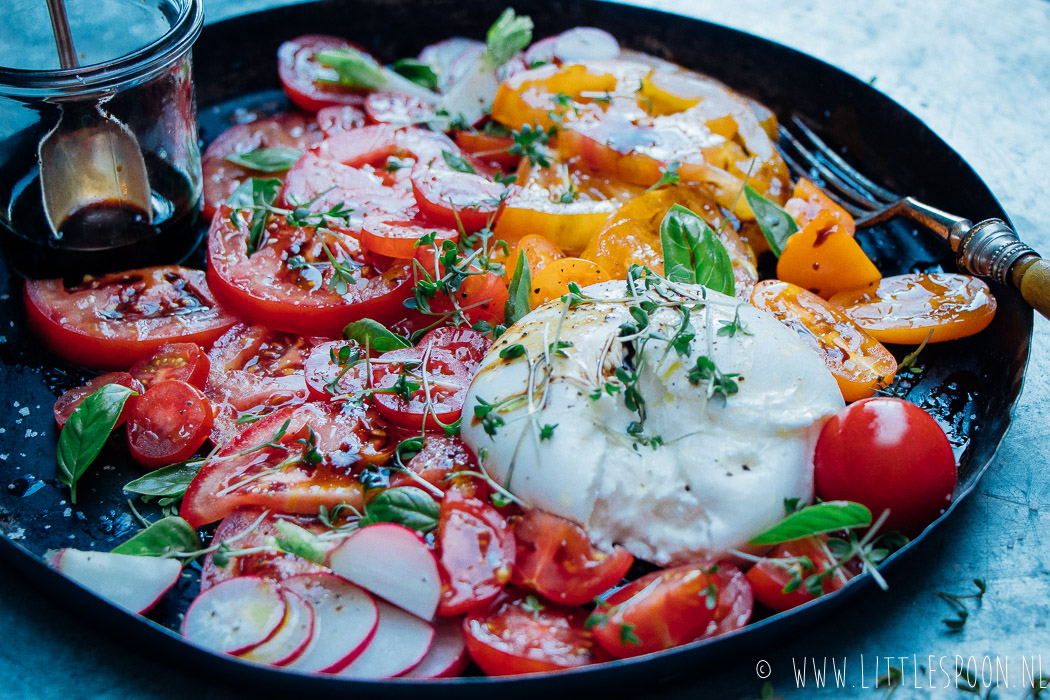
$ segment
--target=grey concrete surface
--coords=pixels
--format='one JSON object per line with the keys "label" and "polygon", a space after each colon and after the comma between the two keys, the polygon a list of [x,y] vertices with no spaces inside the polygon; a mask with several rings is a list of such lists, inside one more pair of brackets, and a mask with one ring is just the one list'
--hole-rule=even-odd
{"label": "grey concrete surface", "polygon": [[[870,591],[846,611],[776,648],[759,649],[716,672],[706,672],[682,686],[643,694],[663,698],[756,698],[763,690],[755,665],[768,661],[773,694],[790,698],[863,696],[884,693],[871,688],[888,663],[904,668],[904,684],[894,698],[957,696],[939,665],[954,673],[956,658],[992,661],[985,679],[1000,678],[996,698],[1023,698],[1025,664],[1050,675],[1048,540],[1050,536],[1050,380],[1050,326],[1038,317],[1026,388],[1015,412],[1014,426],[978,490],[905,566],[889,577],[890,593]],[[657,0],[639,3],[723,23],[804,50],[869,81],[923,119],[974,166],[999,197],[1025,239],[1050,254],[1050,189],[1047,172],[1050,153],[1050,3],[1043,0],[873,0],[858,3],[840,0]],[[0,698],[194,698],[198,700],[238,696],[218,681],[130,650],[77,620],[11,576],[0,572]],[[986,578],[990,590],[961,633],[949,633],[940,620],[950,612],[933,591],[965,592],[974,576]],[[815,688],[811,667],[801,688],[793,671],[814,658],[818,667],[846,662],[845,687]],[[277,3],[266,0],[204,0],[210,20]]]}

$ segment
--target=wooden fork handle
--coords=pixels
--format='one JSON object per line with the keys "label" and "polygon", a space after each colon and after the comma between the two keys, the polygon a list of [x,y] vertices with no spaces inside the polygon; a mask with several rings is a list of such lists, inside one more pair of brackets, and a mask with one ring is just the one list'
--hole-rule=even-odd
{"label": "wooden fork handle", "polygon": [[1000,283],[1017,288],[1033,309],[1050,319],[1050,261],[1043,260],[1034,250],[1020,240],[1016,233],[1004,221],[997,219],[989,219],[973,225],[964,220],[955,224],[949,234],[949,240],[956,254],[960,268],[977,275],[989,277]]}
{"label": "wooden fork handle", "polygon": [[1050,261],[1034,256],[1030,256],[1017,262],[1010,271],[1011,282],[1021,293],[1023,297],[1034,309],[1045,317],[1050,319]]}

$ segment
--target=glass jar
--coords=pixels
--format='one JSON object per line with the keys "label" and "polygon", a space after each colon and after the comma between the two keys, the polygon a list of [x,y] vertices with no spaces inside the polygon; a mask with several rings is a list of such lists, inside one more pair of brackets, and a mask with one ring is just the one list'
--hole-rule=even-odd
{"label": "glass jar", "polygon": [[[29,15],[45,3],[37,1],[0,17],[0,34],[24,30],[25,51],[0,50],[0,232],[5,257],[19,273],[32,277],[65,277],[181,261],[198,245],[201,234],[196,225],[202,188],[202,179],[190,50],[203,25],[202,0],[68,0],[70,27],[82,67],[60,69],[53,37],[40,35],[40,20]],[[126,159],[140,184],[142,209],[127,205],[134,197],[112,202],[82,174],[92,165],[90,156],[105,148],[92,147],[90,139],[103,142],[119,129],[128,132],[142,157]],[[46,163],[48,198],[46,206],[41,183],[41,162]],[[57,143],[62,154],[74,153],[83,158],[61,160],[53,155]],[[44,12],[44,30],[51,32]],[[17,60],[21,67],[3,65]],[[55,171],[62,175],[55,186]]]}

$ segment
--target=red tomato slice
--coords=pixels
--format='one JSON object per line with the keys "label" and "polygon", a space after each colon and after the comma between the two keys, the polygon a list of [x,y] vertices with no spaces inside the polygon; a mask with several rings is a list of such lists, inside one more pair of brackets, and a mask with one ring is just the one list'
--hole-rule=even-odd
{"label": "red tomato slice", "polygon": [[[470,371],[447,350],[430,349],[428,356],[426,349],[417,347],[387,352],[372,362],[372,376],[373,398],[379,412],[394,425],[411,430],[428,429],[437,430],[457,420],[460,416],[470,380]],[[408,393],[408,398],[393,392],[398,390]],[[429,387],[430,403],[426,400],[426,388]]]}
{"label": "red tomato slice", "polygon": [[479,160],[489,163],[502,169],[504,173],[511,173],[516,170],[520,161],[520,156],[509,153],[508,150],[514,143],[512,136],[499,136],[482,132],[459,131],[454,134],[454,140],[461,150],[472,155]]}
{"label": "red tomato slice", "polygon": [[365,357],[364,350],[354,342],[346,341],[333,341],[319,344],[311,350],[305,365],[305,377],[312,400],[332,400],[336,398],[357,395],[368,385],[364,363],[354,364],[357,360]]}
{"label": "red tomato slice", "polygon": [[743,573],[734,564],[719,561],[717,571],[714,576],[715,583],[718,589],[717,604],[714,613],[714,618],[706,630],[698,639],[705,639],[727,633],[745,626],[751,618],[755,597],[750,583]]}
{"label": "red tomato slice", "polygon": [[[225,580],[239,576],[257,576],[274,581],[278,581],[300,574],[328,571],[325,567],[293,555],[276,550],[271,550],[238,556],[230,556],[225,566],[219,567],[210,553],[203,562],[200,578],[200,587],[202,591]],[[275,524],[280,520],[285,520],[318,534],[327,529],[315,519],[298,517],[266,511],[262,508],[244,508],[235,510],[225,517],[215,530],[211,543],[216,544],[237,538],[230,546],[234,550],[253,549],[267,544],[267,538],[281,535]]]}
{"label": "red tomato slice", "polygon": [[152,386],[136,400],[128,416],[127,441],[132,457],[141,465],[152,468],[157,468],[189,459],[207,440],[212,426],[213,414],[210,402],[200,390],[185,382],[176,380],[160,382]]}
{"label": "red tomato slice", "polygon": [[464,613],[494,599],[510,579],[515,557],[515,538],[506,520],[495,508],[476,498],[464,494],[457,488],[450,488],[442,499],[437,534],[437,548],[440,553],[440,562],[447,578],[444,583],[438,611],[438,615],[449,616]]}
{"label": "red tomato slice", "polygon": [[[455,484],[461,493],[467,493],[466,484],[485,485],[474,477],[449,478],[453,472],[463,470],[477,471],[476,459],[471,451],[459,437],[448,437],[442,434],[424,435],[424,446],[421,452],[412,457],[405,466],[415,474],[437,487],[447,491]],[[416,479],[402,472],[392,473],[390,486],[414,485]],[[481,497],[480,491],[474,496]]]}
{"label": "red tomato slice", "polygon": [[492,338],[467,327],[441,326],[429,332],[418,342],[417,346],[424,349],[429,346],[449,351],[455,358],[466,365],[469,371],[473,374],[492,345]]}
{"label": "red tomato slice", "polygon": [[[778,545],[747,571],[746,576],[751,585],[755,599],[766,607],[776,612],[780,612],[794,608],[815,599],[804,584],[808,577],[825,572],[832,566],[834,561],[825,544],[826,538],[808,537]],[[835,574],[824,580],[821,591],[826,594],[840,589],[848,579],[847,572],[841,568]],[[786,593],[785,590],[797,575],[801,582]],[[809,558],[807,563],[802,557]]]}
{"label": "red tomato slice", "polygon": [[364,126],[366,118],[364,111],[358,107],[346,105],[341,105],[322,108],[316,115],[317,124],[325,137],[329,137]]}
{"label": "red tomato slice", "polygon": [[315,112],[330,105],[341,105],[362,106],[367,91],[354,89],[318,82],[318,75],[322,68],[315,58],[316,54],[323,50],[351,47],[355,45],[342,38],[325,35],[304,35],[283,43],[278,50],[278,75],[286,94],[299,107],[309,112]]}
{"label": "red tomato slice", "polygon": [[68,362],[88,367],[123,370],[160,347],[171,342],[193,342],[207,347],[237,321],[234,317],[221,308],[209,288],[203,272],[177,266],[160,266],[87,278],[79,284],[67,288],[61,279],[29,281],[25,283],[24,296],[29,326],[49,351]]}
{"label": "red tomato slice", "polygon": [[606,660],[606,656],[583,625],[587,612],[580,608],[569,608],[547,603],[534,604],[521,594],[512,594],[499,598],[487,608],[468,613],[463,624],[470,656],[485,674],[492,676],[547,672],[582,666]]}
{"label": "red tomato slice", "polygon": [[257,506],[291,514],[316,514],[322,505],[331,509],[343,502],[360,509],[363,505],[363,487],[357,479],[354,468],[363,463],[367,457],[385,451],[389,454],[387,440],[373,431],[369,416],[360,408],[309,403],[281,409],[255,423],[209,458],[188,488],[182,502],[181,514],[194,528],[217,521],[238,507]]}
{"label": "red tomato slice", "polygon": [[415,255],[417,242],[424,236],[433,233],[436,241],[458,240],[459,234],[458,230],[430,224],[417,220],[388,220],[384,217],[367,217],[361,232],[361,245],[368,252],[397,259],[410,259]]}
{"label": "red tomato slice", "polygon": [[411,179],[414,194],[421,213],[427,218],[458,230],[462,228],[467,233],[474,233],[488,226],[494,226],[497,215],[504,203],[506,187],[476,174],[433,168],[421,164],[414,168]]}
{"label": "red tomato slice", "polygon": [[419,124],[435,117],[435,108],[416,97],[404,93],[374,92],[368,95],[365,101],[364,109],[370,123],[383,123],[401,125]]}
{"label": "red tomato slice", "polygon": [[388,158],[396,153],[398,129],[390,125],[380,124],[349,130],[326,139],[312,149],[311,152],[320,158],[333,161],[355,168],[370,166],[380,168],[385,165]]}
{"label": "red tomato slice", "polygon": [[[403,300],[409,296],[412,280],[406,266],[398,266],[381,273],[363,261],[359,246],[353,238],[311,228],[291,227],[278,215],[268,227],[265,241],[250,258],[245,251],[250,229],[242,220],[236,225],[230,221],[230,210],[224,206],[213,221],[209,235],[209,278],[218,296],[241,316],[270,327],[306,335],[338,336],[347,323],[367,317],[389,324],[404,316]],[[345,293],[339,294],[333,287],[334,268],[322,243],[322,239],[337,263],[350,268],[354,282],[346,284]],[[304,264],[294,269],[288,263],[293,258]]]}
{"label": "red tomato slice", "polygon": [[216,211],[243,182],[252,177],[283,179],[284,172],[271,173],[252,170],[228,161],[227,156],[243,153],[262,148],[287,148],[303,151],[321,140],[322,134],[316,122],[307,115],[299,113],[287,113],[232,126],[221,134],[210,144],[202,157],[203,183],[203,215],[210,219]]}
{"label": "red tomato slice", "polygon": [[304,365],[311,346],[309,341],[297,336],[256,326],[238,324],[216,342],[209,353],[211,369],[205,391],[215,408],[215,419],[211,439],[216,444],[221,444],[243,430],[250,424],[282,407],[302,404],[309,396],[304,377]]}
{"label": "red tomato slice", "polygon": [[328,228],[357,235],[363,216],[367,214],[384,214],[388,216],[404,216],[415,207],[415,200],[407,188],[398,189],[385,185],[382,178],[369,171],[347,166],[333,160],[325,159],[309,151],[292,167],[287,176],[279,198],[281,204],[288,208],[308,203],[306,208],[315,213],[327,211],[340,204],[354,211],[349,228],[339,224]]}
{"label": "red tomato slice", "polygon": [[202,349],[194,343],[173,343],[161,347],[151,355],[136,362],[129,371],[145,388],[164,381],[184,381],[199,389],[203,389],[207,382],[210,369],[210,361]]}
{"label": "red tomato slice", "polygon": [[610,554],[594,549],[586,532],[573,522],[538,509],[529,509],[514,524],[517,551],[513,580],[515,584],[532,590],[555,602],[567,605],[582,605],[591,601],[620,582],[633,563],[633,555],[617,545]]}
{"label": "red tomato slice", "polygon": [[664,650],[693,641],[706,632],[714,617],[717,604],[717,583],[709,567],[689,564],[651,573],[638,579],[609,596],[595,611],[600,621],[592,627],[596,640],[608,652],[617,658],[626,658]]}
{"label": "red tomato slice", "polygon": [[[112,372],[94,378],[84,385],[64,392],[56,401],[54,408],[54,414],[56,422],[61,429],[72,414],[85,398],[102,387],[111,384],[116,384],[127,387],[140,394],[145,390],[142,383],[130,374],[126,372]],[[115,427],[120,425],[125,421],[134,401],[127,401]]]}

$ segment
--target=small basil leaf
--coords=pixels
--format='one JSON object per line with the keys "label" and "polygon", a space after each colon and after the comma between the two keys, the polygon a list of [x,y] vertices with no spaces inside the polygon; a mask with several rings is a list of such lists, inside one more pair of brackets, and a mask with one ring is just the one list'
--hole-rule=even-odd
{"label": "small basil leaf", "polygon": [[348,324],[343,330],[343,336],[346,340],[355,341],[363,347],[367,347],[374,351],[382,353],[411,347],[410,343],[403,337],[392,332],[375,320],[366,318]]}
{"label": "small basil leaf", "polygon": [[250,178],[243,181],[229,196],[226,201],[226,205],[235,210],[250,208],[253,203],[252,193],[254,179]]}
{"label": "small basil leaf", "polygon": [[788,238],[799,230],[797,223],[788,212],[756,191],[749,185],[745,185],[745,197],[768,244],[775,256],[779,258],[786,244]]}
{"label": "small basil leaf", "polygon": [[505,305],[505,324],[509,326],[523,317],[531,311],[530,299],[531,273],[524,252],[520,252],[515,268],[508,287],[509,297]]}
{"label": "small basil leaf", "polygon": [[434,91],[438,90],[438,78],[432,67],[416,59],[408,58],[404,58],[396,61],[391,66],[392,70],[413,82],[427,89]]}
{"label": "small basil leaf", "polygon": [[126,492],[154,497],[177,498],[182,496],[200,469],[204,460],[194,460],[175,464],[155,470],[126,484],[122,489]]}
{"label": "small basil leaf", "polygon": [[664,260],[664,277],[674,282],[700,284],[713,290],[732,296],[736,292],[731,260],[724,246],[715,233],[701,217],[688,209],[677,204],[672,206],[662,221],[660,229]]}
{"label": "small basil leaf", "polygon": [[367,505],[366,517],[361,522],[362,526],[381,522],[398,523],[422,533],[429,532],[437,527],[438,521],[439,507],[435,500],[425,491],[415,486],[389,488],[376,495]]}
{"label": "small basil leaf", "polygon": [[527,16],[517,16],[513,9],[507,8],[490,28],[486,37],[486,49],[484,57],[486,61],[493,70],[506,63],[513,55],[522,50],[531,43],[534,26],[532,20]]}
{"label": "small basil leaf", "polygon": [[114,553],[138,556],[150,556],[155,557],[164,556],[174,553],[186,553],[195,551],[200,548],[200,540],[194,528],[181,517],[171,516],[159,520],[111,550]]}
{"label": "small basil leaf", "polygon": [[60,434],[57,451],[58,479],[71,488],[71,501],[76,504],[76,483],[95,460],[116,424],[127,400],[137,393],[126,387],[114,383],[100,388],[85,399],[72,414]]}
{"label": "small basil leaf", "polygon": [[260,148],[246,152],[227,155],[226,160],[234,164],[253,170],[269,173],[288,171],[303,154],[298,149],[274,147],[276,148]]}
{"label": "small basil leaf", "polygon": [[459,155],[443,149],[442,154],[444,162],[453,170],[464,173],[471,174],[476,174],[476,170]]}
{"label": "small basil leaf", "polygon": [[324,82],[332,82],[351,87],[371,89],[383,89],[387,83],[382,67],[370,56],[350,47],[319,51],[315,57],[316,61],[323,66],[330,68],[335,72],[333,76],[321,74],[317,78]]}
{"label": "small basil leaf", "polygon": [[772,528],[752,538],[748,543],[754,545],[771,545],[795,540],[814,535],[841,530],[866,527],[871,524],[871,511],[862,504],[846,501],[828,501],[806,507],[789,515]]}
{"label": "small basil leaf", "polygon": [[315,534],[289,521],[277,519],[274,525],[281,535],[273,539],[275,543],[280,550],[319,564],[324,564],[327,558],[328,548],[322,540]]}

